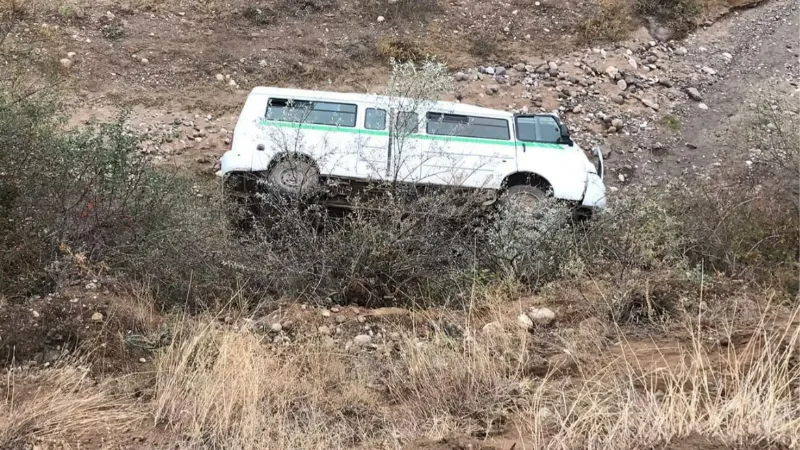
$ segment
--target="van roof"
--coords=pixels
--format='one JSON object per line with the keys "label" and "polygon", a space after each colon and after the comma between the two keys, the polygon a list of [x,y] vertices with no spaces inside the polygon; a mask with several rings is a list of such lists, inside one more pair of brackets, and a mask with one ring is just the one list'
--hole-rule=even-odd
{"label": "van roof", "polygon": [[[313,100],[349,102],[371,102],[388,104],[393,100],[398,103],[402,103],[402,99],[391,99],[390,97],[373,94],[341,93],[342,92],[307,90],[299,89],[268,87],[256,87],[251,90],[251,95],[260,95],[277,96],[291,98],[305,98]],[[513,114],[506,111],[453,102],[437,101],[431,110],[448,113],[478,115],[511,118]]]}

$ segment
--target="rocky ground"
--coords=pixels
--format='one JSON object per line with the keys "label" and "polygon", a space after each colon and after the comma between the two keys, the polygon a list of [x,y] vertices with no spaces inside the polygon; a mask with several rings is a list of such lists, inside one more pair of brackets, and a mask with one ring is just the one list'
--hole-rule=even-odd
{"label": "rocky ground", "polygon": [[[629,185],[653,186],[697,172],[713,175],[716,168],[753,159],[748,155],[727,152],[724,139],[731,136],[730,126],[769,97],[787,99],[797,95],[799,49],[793,39],[799,21],[796,1],[776,0],[748,9],[726,9],[720,21],[709,22],[684,40],[660,42],[644,26],[633,33],[630,39],[611,45],[565,48],[536,41],[520,47],[516,41],[525,42],[524,30],[538,23],[537,8],[556,8],[545,3],[532,11],[512,10],[509,15],[526,26],[509,33],[509,42],[503,43],[518,56],[489,56],[483,65],[471,65],[467,58],[452,56],[457,91],[450,98],[477,105],[519,111],[557,111],[570,125],[578,143],[585,148],[600,144],[609,159],[608,183],[615,189]],[[247,34],[241,21],[224,30],[204,22],[202,28],[175,35],[164,27],[199,26],[202,11],[156,10],[148,14],[136,10],[104,11],[94,8],[82,19],[59,24],[34,21],[18,37],[29,38],[33,28],[48,30],[43,45],[59,59],[79,95],[74,98],[73,122],[114,117],[123,104],[132,110],[131,125],[154,136],[145,150],[153,159],[213,175],[218,158],[228,148],[238,109],[252,85],[274,84],[351,91],[379,91],[386,72],[377,61],[365,68],[325,67],[324,82],[303,78],[296,67],[278,71],[286,75],[273,79],[270,58],[261,59],[252,70],[239,70],[242,63],[227,63],[215,51],[249,52],[238,61],[253,60],[277,47],[263,43],[277,30],[269,29]],[[474,25],[499,26],[500,18],[483,15]],[[307,32],[298,30],[291,46],[299,46],[308,41]],[[119,22],[121,37],[110,40],[103,35]],[[383,26],[364,17],[365,30]],[[796,108],[782,106],[781,114],[797,114]],[[573,17],[586,6],[570,5]],[[532,22],[523,21],[520,14],[537,16]],[[221,38],[227,42],[221,49],[213,43]],[[222,15],[230,20],[236,15]]]}

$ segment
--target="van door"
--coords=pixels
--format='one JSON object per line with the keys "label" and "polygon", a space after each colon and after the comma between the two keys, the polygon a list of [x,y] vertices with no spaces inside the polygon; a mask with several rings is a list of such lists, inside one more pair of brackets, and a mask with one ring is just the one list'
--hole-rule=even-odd
{"label": "van door", "polygon": [[562,136],[562,126],[560,122],[555,116],[546,114],[538,115],[521,115],[515,117],[517,144],[517,163],[519,171],[536,173],[546,177],[551,184],[557,197],[574,200],[580,199],[585,185],[586,172],[581,158],[585,158],[567,135]]}
{"label": "van door", "polygon": [[478,188],[498,188],[506,174],[516,171],[516,152],[515,143],[511,136],[509,120],[502,118],[481,117],[433,112],[429,112],[426,117],[426,137],[423,166],[422,182],[445,185]]}
{"label": "van door", "polygon": [[389,146],[389,169],[387,173],[387,180],[395,182],[419,182],[420,176],[422,159],[420,154],[421,146],[419,131],[420,122],[419,113],[412,111],[405,111],[391,108],[391,132]]}
{"label": "van door", "polygon": [[388,112],[386,108],[370,107],[365,109],[363,126],[359,133],[357,175],[360,179],[371,180],[386,180],[390,170],[389,160],[389,145],[390,141]]}

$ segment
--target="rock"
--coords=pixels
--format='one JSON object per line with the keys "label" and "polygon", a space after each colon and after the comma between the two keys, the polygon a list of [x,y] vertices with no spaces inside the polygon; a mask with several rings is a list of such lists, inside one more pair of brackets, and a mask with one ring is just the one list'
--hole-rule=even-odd
{"label": "rock", "polygon": [[146,363],[147,361],[143,356],[141,359],[140,357],[138,361],[141,363]]}
{"label": "rock", "polygon": [[631,57],[627,59],[629,64],[634,70],[638,69],[638,65],[636,61],[633,57]]}
{"label": "rock", "polygon": [[658,83],[665,87],[669,88],[673,87],[674,84],[673,83],[670,79],[666,78],[663,78],[659,79]]}
{"label": "rock", "polygon": [[329,309],[331,310],[331,312],[335,313],[339,313],[341,309],[338,307],[333,307]]}
{"label": "rock", "polygon": [[582,105],[576,105],[572,110],[573,113],[575,114],[579,114],[583,112],[583,108]]}
{"label": "rock", "polygon": [[605,71],[608,76],[613,80],[614,80],[619,77],[619,71],[616,67],[612,66],[608,66]]}
{"label": "rock", "polygon": [[623,174],[619,174],[618,177],[619,181],[621,182],[625,182],[625,176]]}
{"label": "rock", "polygon": [[514,65],[513,64],[513,69],[517,72],[525,72],[526,70],[526,65],[523,63],[518,63]]}
{"label": "rock", "polygon": [[486,94],[488,95],[492,95],[498,92],[499,90],[499,85],[490,85],[486,87]]}
{"label": "rock", "polygon": [[145,65],[149,63],[149,60],[146,58],[141,58],[140,62]]}
{"label": "rock", "polygon": [[548,68],[551,70],[558,70],[558,64],[553,61],[549,61],[548,64]]}
{"label": "rock", "polygon": [[228,83],[231,86],[235,86],[238,84],[234,81],[236,80],[230,79]]}
{"label": "rock", "polygon": [[74,52],[68,52],[66,57],[71,59],[75,57],[76,55],[76,53]]}
{"label": "rock", "polygon": [[649,99],[645,98],[640,98],[641,103],[642,103],[646,106],[651,108],[655,110],[659,110],[659,105],[653,101]]}
{"label": "rock", "polygon": [[532,329],[534,325],[532,320],[528,315],[523,313],[523,314],[518,315],[517,319],[517,323],[523,328],[527,330],[528,330]]}
{"label": "rock", "polygon": [[730,53],[724,52],[720,55],[724,58],[729,61],[730,61],[734,58],[733,57]]}
{"label": "rock", "polygon": [[454,76],[455,81],[460,82],[466,81],[468,78],[468,77],[465,73],[461,72],[457,72]]}
{"label": "rock", "polygon": [[218,81],[224,81],[225,77],[221,74],[219,73],[215,75],[215,79]]}
{"label": "rock", "polygon": [[99,312],[96,312],[92,314],[91,319],[94,322],[102,322],[104,318],[103,314]]}
{"label": "rock", "polygon": [[340,314],[335,317],[335,321],[340,324],[345,322],[347,320],[346,317],[346,316]]}
{"label": "rock", "polygon": [[270,330],[271,332],[276,333],[281,332],[283,328],[281,324],[282,323],[277,322],[272,324],[271,323]]}
{"label": "rock", "polygon": [[535,324],[542,325],[548,325],[555,319],[555,315],[553,311],[547,308],[541,307],[543,308],[531,308],[527,315]]}
{"label": "rock", "polygon": [[40,313],[34,310],[33,309],[32,314],[34,318],[38,318],[40,317]]}
{"label": "rock", "polygon": [[367,319],[366,318],[366,317],[362,315],[358,315],[357,317],[357,321],[360,323],[365,323]]}
{"label": "rock", "polygon": [[611,121],[612,126],[619,130],[620,129],[623,127],[623,123],[622,119],[616,118]]}
{"label": "rock", "polygon": [[621,105],[624,104],[624,98],[620,95],[612,95],[610,98],[612,102],[616,103]]}
{"label": "rock", "polygon": [[385,17],[383,16],[378,16],[377,18],[377,22],[383,22],[385,21]]}
{"label": "rock", "polygon": [[364,346],[368,345],[372,342],[372,338],[370,335],[362,334],[353,338],[353,344],[357,346]]}
{"label": "rock", "polygon": [[494,68],[496,77],[497,76],[500,76],[505,75],[507,71],[505,67],[501,66],[498,66]]}
{"label": "rock", "polygon": [[323,335],[327,335],[326,336],[331,334],[331,331],[329,327],[323,325],[323,326],[318,327],[318,332]]}
{"label": "rock", "polygon": [[60,59],[60,64],[65,68],[69,68],[71,67],[73,63],[71,59],[65,58],[64,59]]}
{"label": "rock", "polygon": [[626,81],[621,79],[617,81],[617,85],[619,89],[623,91],[627,89],[627,83]]}
{"label": "rock", "polygon": [[678,47],[675,51],[676,54],[681,55],[685,55],[689,52],[688,51],[685,47],[680,46],[682,47]]}
{"label": "rock", "polygon": [[698,105],[698,107],[702,110],[707,110],[710,108],[704,103],[700,102]]}
{"label": "rock", "polygon": [[704,66],[700,69],[704,72],[710,75],[716,75],[717,73],[717,71],[716,70],[712,68],[707,66]]}
{"label": "rock", "polygon": [[686,88],[686,92],[691,99],[697,101],[702,101],[702,97],[697,89],[693,87]]}
{"label": "rock", "polygon": [[483,69],[483,72],[490,75],[494,75],[495,74],[495,70],[494,67],[487,67]]}
{"label": "rock", "polygon": [[553,374],[564,376],[569,375],[577,371],[578,367],[577,363],[573,357],[565,353],[561,353],[552,356],[547,359],[549,371]]}
{"label": "rock", "polygon": [[503,328],[500,322],[496,321],[485,324],[482,328],[482,333],[489,335],[494,335],[502,332]]}
{"label": "rock", "polygon": [[330,317],[331,315],[331,311],[327,310],[328,309],[323,309],[321,312],[322,317]]}

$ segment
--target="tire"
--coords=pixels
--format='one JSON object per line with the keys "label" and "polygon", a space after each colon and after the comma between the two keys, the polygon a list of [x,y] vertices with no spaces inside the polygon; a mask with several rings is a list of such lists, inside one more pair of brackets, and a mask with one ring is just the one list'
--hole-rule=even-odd
{"label": "tire", "polygon": [[546,192],[537,187],[529,185],[515,185],[508,188],[500,199],[500,206],[504,208],[516,208],[535,214],[540,208],[542,203],[546,200],[547,196]]}
{"label": "tire", "polygon": [[302,158],[290,157],[285,157],[276,162],[270,170],[267,176],[267,183],[274,189],[283,194],[287,194],[293,197],[299,197],[316,192],[320,186],[320,173],[313,163]]}

